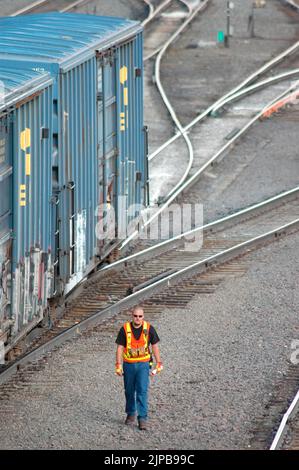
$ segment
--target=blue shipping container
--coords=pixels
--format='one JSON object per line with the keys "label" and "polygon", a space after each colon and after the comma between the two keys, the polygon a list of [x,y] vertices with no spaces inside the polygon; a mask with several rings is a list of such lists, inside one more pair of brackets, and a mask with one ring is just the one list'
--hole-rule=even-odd
{"label": "blue shipping container", "polygon": [[0,61],[1,102],[0,107],[0,189],[1,195],[0,216],[0,334],[6,339],[8,331],[16,339],[19,332],[41,321],[47,305],[47,300],[51,293],[52,274],[51,269],[51,227],[50,214],[52,187],[51,178],[52,125],[51,121],[52,93],[52,80],[49,74],[41,74],[28,67],[20,71],[10,69]]}
{"label": "blue shipping container", "polygon": [[[19,262],[35,245],[48,243],[48,256],[41,269],[52,280],[43,284],[48,296],[66,293],[76,285],[112,248],[117,240],[126,236],[129,224],[146,202],[146,186],[147,182],[144,127],[143,122],[143,87],[142,26],[137,22],[120,18],[75,14],[48,13],[14,18],[0,18],[0,61],[5,70],[14,70],[16,74],[23,74],[29,69],[38,76],[49,74],[54,84],[26,103],[20,101],[15,110],[16,118],[13,153],[18,163],[14,166],[13,187],[15,191],[26,168],[26,162],[21,160],[22,152],[26,155],[28,142],[32,143],[32,150],[37,156],[31,171],[36,180],[31,199],[31,207],[17,206],[15,197],[13,204],[15,217],[24,223],[16,234],[17,243],[13,258],[16,282],[15,290],[23,298],[18,311],[17,299],[13,307],[15,334],[45,307],[39,296],[40,287],[31,272],[32,262],[23,263],[21,271],[17,271]],[[111,210],[112,206],[115,210],[116,225],[111,224]],[[42,201],[47,200],[50,186],[50,204],[46,208]],[[22,145],[16,143],[17,135],[21,136]]]}

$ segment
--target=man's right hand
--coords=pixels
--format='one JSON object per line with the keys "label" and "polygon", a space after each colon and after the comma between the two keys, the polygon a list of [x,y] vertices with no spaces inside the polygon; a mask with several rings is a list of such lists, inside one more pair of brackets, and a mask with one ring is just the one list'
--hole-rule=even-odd
{"label": "man's right hand", "polygon": [[116,363],[115,366],[115,371],[116,375],[121,376],[123,375],[123,371],[122,364],[118,363]]}

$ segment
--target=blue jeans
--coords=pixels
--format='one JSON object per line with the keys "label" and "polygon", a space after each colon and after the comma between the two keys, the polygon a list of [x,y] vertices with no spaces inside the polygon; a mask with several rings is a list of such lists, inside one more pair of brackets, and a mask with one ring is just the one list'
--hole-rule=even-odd
{"label": "blue jeans", "polygon": [[125,393],[126,401],[126,408],[125,410],[128,415],[135,415],[137,408],[137,418],[140,419],[146,420],[148,407],[147,402],[148,397],[149,375],[149,362],[140,362],[130,363],[124,362],[123,364]]}

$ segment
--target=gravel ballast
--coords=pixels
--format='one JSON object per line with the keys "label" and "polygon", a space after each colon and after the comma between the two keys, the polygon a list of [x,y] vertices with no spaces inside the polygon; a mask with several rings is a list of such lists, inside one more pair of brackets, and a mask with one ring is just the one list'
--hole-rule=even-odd
{"label": "gravel ballast", "polygon": [[277,381],[281,379],[287,368],[291,353],[291,341],[299,338],[298,321],[299,296],[295,293],[299,271],[299,233],[251,254],[246,259],[247,273],[241,277],[229,278],[220,285],[213,294],[199,295],[184,309],[163,309],[155,318],[147,317],[157,329],[161,338],[160,347],[165,367],[163,373],[151,381],[149,408],[149,432],[140,432],[136,427],[128,429],[124,424],[124,396],[122,380],[114,375],[115,339],[118,330],[125,318],[119,319],[108,328],[94,332],[62,347],[51,355],[43,370],[34,373],[28,383],[10,392],[9,399],[1,398],[1,421],[6,423],[0,432],[1,449],[13,448],[152,449],[245,449],[249,447],[255,420],[260,417]]}
{"label": "gravel ballast", "polygon": [[[241,261],[249,268],[244,276],[227,278],[213,294],[197,295],[186,309],[162,309],[159,315],[146,318],[156,327],[161,338],[161,352],[165,367],[163,373],[151,381],[149,431],[142,433],[136,428],[124,427],[124,397],[122,380],[114,375],[115,339],[118,329],[125,320],[124,315],[110,325],[65,345],[50,355],[43,369],[32,373],[27,383],[19,385],[5,397],[5,387],[0,392],[0,413],[1,419],[0,448],[114,449],[248,449],[256,420],[261,417],[276,384],[284,377],[290,361],[292,340],[299,339],[298,309],[299,233],[249,255]],[[290,44],[298,27],[295,22],[288,21],[278,1],[268,2],[267,9],[257,11],[256,33],[267,38],[256,40],[249,48],[246,27],[251,1],[244,0],[243,17],[239,1],[234,11],[235,35],[230,47],[240,46],[240,58],[246,49],[247,62],[228,60],[229,52],[216,46],[203,47],[202,43],[194,49],[194,41],[215,41],[215,32],[225,24],[225,10],[216,12],[221,0],[214,0],[203,20],[196,21],[186,34],[181,54],[176,48],[176,62],[179,66],[183,57],[194,63],[194,50],[201,55],[201,67],[209,72],[205,78],[198,70],[188,69],[188,75],[199,77],[196,97],[186,81],[186,64],[176,76],[171,67],[166,66],[163,78],[172,92],[171,100],[187,95],[189,102],[185,107],[178,103],[183,123],[194,117],[194,109],[201,109],[229,88],[228,81],[236,84],[239,70],[244,75]],[[232,158],[225,159],[201,181],[200,194],[204,204],[205,218],[209,220],[298,184],[298,123],[289,119],[286,111],[254,129],[232,153]],[[123,10],[125,2],[119,2],[119,12],[114,1],[112,14],[130,16]],[[209,69],[217,57],[223,61],[213,70]],[[177,92],[173,81],[185,84]],[[213,32],[208,30],[213,21]],[[211,87],[207,88],[209,75]]]}

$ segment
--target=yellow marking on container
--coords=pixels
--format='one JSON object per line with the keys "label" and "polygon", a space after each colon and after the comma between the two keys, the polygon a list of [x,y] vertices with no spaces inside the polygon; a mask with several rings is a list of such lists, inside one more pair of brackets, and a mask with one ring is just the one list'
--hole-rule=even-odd
{"label": "yellow marking on container", "polygon": [[25,130],[21,132],[20,137],[20,148],[25,151],[31,144],[31,130],[28,128],[25,129]]}
{"label": "yellow marking on container", "polygon": [[26,154],[25,172],[25,173],[28,177],[31,173],[31,156],[30,154]]}
{"label": "yellow marking on container", "polygon": [[123,91],[124,106],[127,106],[128,104],[128,89],[126,86]]}
{"label": "yellow marking on container", "polygon": [[124,131],[125,129],[125,112],[120,112],[120,131]]}
{"label": "yellow marking on container", "polygon": [[22,184],[20,186],[20,196],[19,194],[20,202],[19,200],[20,206],[26,206],[26,185]]}
{"label": "yellow marking on container", "polygon": [[128,67],[124,66],[120,69],[120,83],[123,84],[127,81],[127,68]]}

